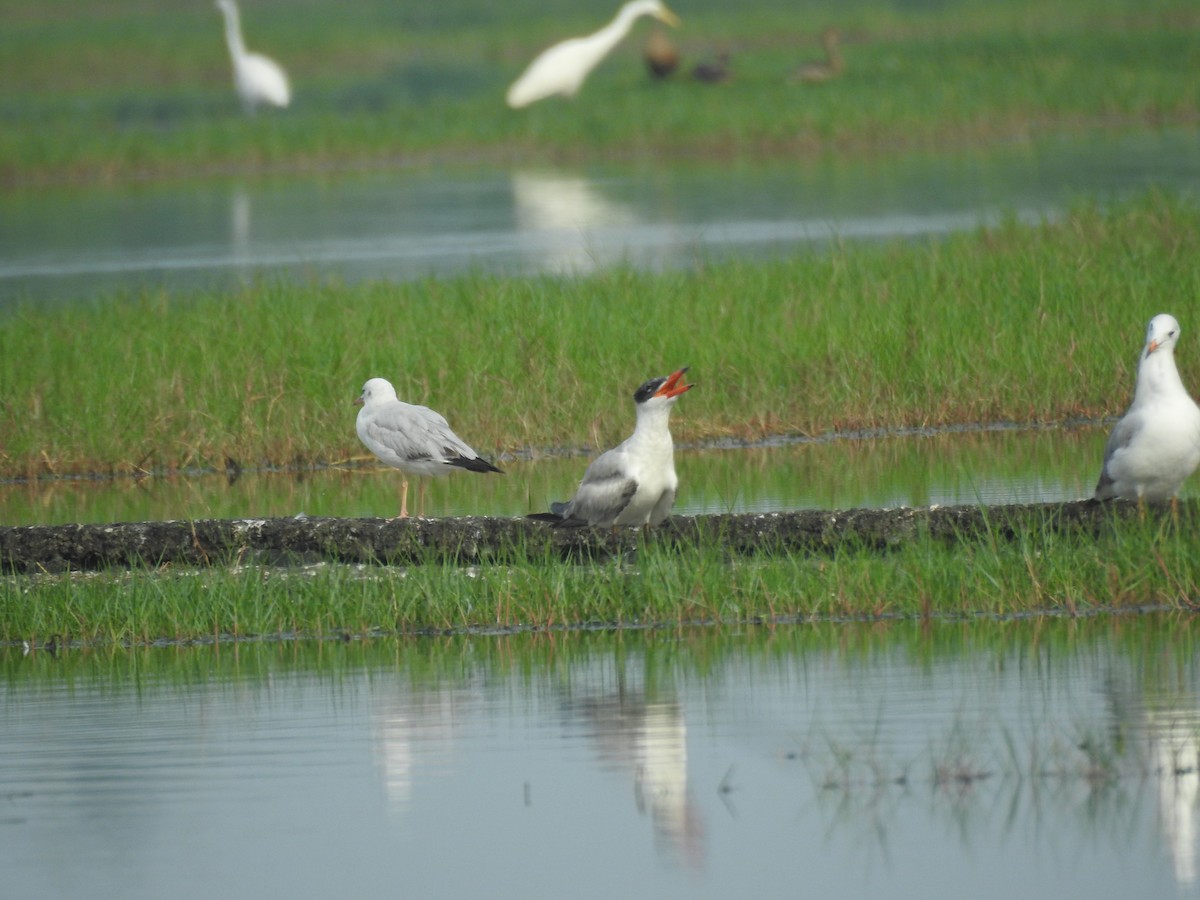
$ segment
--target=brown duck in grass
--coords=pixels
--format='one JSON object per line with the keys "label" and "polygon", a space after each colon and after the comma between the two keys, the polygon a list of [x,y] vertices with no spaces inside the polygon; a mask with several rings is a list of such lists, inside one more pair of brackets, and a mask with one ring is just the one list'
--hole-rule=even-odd
{"label": "brown duck in grass", "polygon": [[825,60],[807,62],[799,66],[792,75],[790,81],[813,84],[828,81],[841,75],[845,69],[845,63],[840,48],[840,32],[835,28],[828,28],[822,34],[822,42],[826,56]]}
{"label": "brown duck in grass", "polygon": [[692,70],[692,77],[697,81],[708,84],[720,84],[729,81],[731,77],[730,58],[729,54],[724,52],[717,55],[715,60],[698,63]]}
{"label": "brown duck in grass", "polygon": [[668,77],[675,72],[679,65],[680,57],[677,47],[671,39],[659,28],[655,28],[649,33],[643,52],[643,58],[648,71],[652,77],[660,79]]}

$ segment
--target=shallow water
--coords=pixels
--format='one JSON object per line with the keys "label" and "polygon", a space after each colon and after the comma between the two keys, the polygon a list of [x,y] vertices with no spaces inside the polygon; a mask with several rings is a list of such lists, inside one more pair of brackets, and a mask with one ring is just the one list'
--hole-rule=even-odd
{"label": "shallow water", "polygon": [[650,268],[685,267],[714,258],[780,255],[801,246],[848,240],[930,236],[971,228],[1008,216],[1030,220],[1058,216],[1081,197],[1104,203],[1157,187],[1179,194],[1200,192],[1200,137],[1194,130],[1063,135],[989,149],[847,162],[833,158],[802,162],[737,164],[672,160],[659,166],[492,170],[409,170],[350,175],[194,182],[83,190],[64,189],[9,192],[0,221],[0,308],[22,298],[44,303],[86,300],[110,291],[131,288],[226,288],[265,275],[305,279],[405,279],[465,273],[585,272],[622,262]]}
{"label": "shallow water", "polygon": [[[1057,502],[1087,498],[1095,487],[1106,434],[1101,428],[1024,431],[1012,430],[794,443],[753,449],[679,450],[675,460],[681,482],[676,507],[678,514],[785,511],[798,509]],[[395,516],[399,509],[399,477],[395,470],[372,468],[281,474],[245,474],[231,482],[224,474],[193,477],[59,481],[0,485],[0,525],[309,515],[342,517]],[[570,497],[589,459],[588,455],[532,460],[501,460],[504,477],[458,473],[429,485],[426,512],[432,516],[518,516],[547,509],[551,501]],[[417,485],[410,487],[410,511],[416,512]]]}
{"label": "shallow water", "polygon": [[155,896],[280,896],[719,897],[812,895],[830,897],[1173,897],[1197,890],[1199,679],[1195,620],[1142,616],[1081,621],[854,624],[727,630],[560,634],[342,643],[261,644],[27,655],[0,649],[0,859],[11,896]]}

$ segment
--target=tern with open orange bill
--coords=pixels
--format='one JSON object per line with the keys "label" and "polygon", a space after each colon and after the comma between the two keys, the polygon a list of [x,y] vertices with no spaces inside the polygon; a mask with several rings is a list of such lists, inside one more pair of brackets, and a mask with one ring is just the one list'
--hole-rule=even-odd
{"label": "tern with open orange bill", "polygon": [[687,366],[665,377],[654,378],[641,385],[633,395],[637,418],[633,434],[618,446],[603,453],[589,465],[574,497],[567,503],[552,503],[550,513],[533,514],[532,518],[552,521],[564,525],[586,525],[617,528],[659,525],[670,516],[678,487],[669,422],[670,411],[679,396],[695,386],[684,381]]}

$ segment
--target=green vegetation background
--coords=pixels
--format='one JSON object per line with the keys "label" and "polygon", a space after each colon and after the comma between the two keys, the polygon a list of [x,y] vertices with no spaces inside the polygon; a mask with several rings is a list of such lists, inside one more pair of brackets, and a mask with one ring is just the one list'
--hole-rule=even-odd
{"label": "green vegetation background", "polygon": [[[1014,221],[936,242],[838,246],[768,263],[720,263],[687,272],[647,273],[623,268],[581,278],[471,276],[403,284],[265,281],[232,293],[141,293],[81,298],[49,308],[27,306],[0,317],[0,477],[245,465],[306,465],[359,455],[349,404],[368,375],[389,376],[406,399],[443,409],[482,451],[609,445],[629,430],[629,394],[640,380],[689,363],[696,382],[673,426],[679,440],[1001,420],[1027,424],[1117,415],[1128,401],[1146,320],[1162,310],[1177,314],[1185,328],[1178,355],[1186,384],[1200,385],[1199,207],[1194,198],[1156,193],[1111,209],[1083,200],[1064,218],[1033,224]],[[970,0],[942,3],[679,0],[685,67],[728,51],[735,77],[722,87],[648,80],[638,58],[645,23],[570,103],[549,101],[517,113],[503,106],[504,89],[538,50],[557,39],[594,30],[612,13],[572,0],[406,4],[391,1],[245,0],[242,17],[249,46],[284,63],[296,89],[293,109],[245,118],[233,92],[219,15],[208,0],[0,0],[0,185],[27,198],[39,191],[226,174],[542,162],[805,159],[870,160],[893,154],[1013,142],[1064,131],[1195,126],[1200,108],[1200,5],[1176,0]],[[5,579],[0,586],[0,641],[51,635],[118,641],[231,634],[361,632],[539,623],[744,621],[786,615],[838,617],[1194,606],[1200,581],[1193,533],[1169,519],[1153,519],[1089,543],[1030,533],[949,549],[924,542],[888,556],[847,546],[825,557],[732,562],[717,548],[682,557],[652,547],[636,569],[546,564],[470,573],[449,566],[364,574],[334,567],[312,576],[231,569],[175,579],[115,574],[88,580]],[[843,32],[847,75],[815,90],[788,83],[792,68],[819,53],[818,34],[832,24]]]}
{"label": "green vegetation background", "polygon": [[[103,0],[0,0],[0,182],[17,185],[67,179],[110,180],[255,168],[277,170],[326,165],[371,165],[645,156],[870,153],[1018,138],[1048,127],[1195,122],[1200,108],[1200,60],[1200,8],[1186,0],[967,0],[943,3],[819,0],[801,5],[791,0],[677,0],[683,27],[671,34],[682,50],[684,68],[729,52],[734,78],[717,90],[682,77],[656,84],[646,77],[638,57],[649,26],[644,21],[588,81],[577,103],[547,102],[514,114],[503,103],[504,90],[536,52],[556,40],[597,29],[617,6],[565,0],[404,4],[388,0],[245,0],[242,15],[248,46],[283,63],[296,93],[291,110],[246,120],[234,96],[219,15],[209,0]],[[848,67],[845,77],[815,89],[788,82],[797,64],[820,55],[818,35],[829,25],[842,30]]]}
{"label": "green vegetation background", "polygon": [[1185,325],[1178,356],[1186,384],[1200,383],[1200,339],[1193,328],[1199,279],[1200,207],[1155,195],[1108,212],[1083,205],[1064,220],[1033,226],[1011,223],[930,243],[837,247],[767,263],[723,263],[688,272],[648,273],[623,268],[579,278],[474,276],[407,283],[311,284],[267,281],[229,294],[141,294],[8,314],[0,325],[0,474],[21,475],[223,469],[228,458],[244,467],[309,465],[360,456],[351,403],[368,376],[390,377],[404,398],[441,409],[481,453],[610,446],[630,430],[632,390],[644,379],[687,363],[696,382],[672,422],[681,441],[980,422],[1051,423],[1119,414],[1130,400],[1145,323],[1155,312],[1173,311]]}
{"label": "green vegetation background", "polygon": [[[688,363],[700,385],[675,425],[682,440],[1001,420],[1024,423],[1113,416],[1127,403],[1143,325],[1155,312],[1172,311],[1185,325],[1179,354],[1186,381],[1195,384],[1188,339],[1195,312],[1197,220],[1194,198],[1155,195],[1112,212],[1082,202],[1066,220],[1030,225],[1015,222],[937,243],[839,247],[771,263],[727,263],[660,275],[621,269],[580,279],[467,277],[405,284],[265,281],[231,294],[125,294],[18,311],[0,321],[0,475],[178,469],[193,466],[313,464],[360,454],[343,405],[371,374],[393,379],[404,398],[445,410],[487,452],[606,445],[628,430],[629,392],[643,379]],[[551,100],[517,112],[503,106],[503,89],[547,42],[596,28],[610,15],[569,0],[496,4],[465,0],[415,6],[374,0],[335,4],[313,0],[245,0],[242,13],[248,44],[286,64],[296,89],[293,108],[245,117],[233,93],[219,13],[210,2],[0,0],[0,178],[27,200],[46,185],[349,166],[452,166],[467,161],[676,158],[843,157],[851,161],[1084,128],[1141,128],[1195,123],[1199,106],[1200,13],[1196,4],[1163,0],[1034,0],[922,3],[695,0],[677,5],[685,64],[729,51],[735,78],[725,86],[650,81],[637,58],[646,23],[595,73],[576,102]],[[819,32],[834,24],[845,36],[846,76],[814,89],[789,83],[788,72],[817,51]]]}

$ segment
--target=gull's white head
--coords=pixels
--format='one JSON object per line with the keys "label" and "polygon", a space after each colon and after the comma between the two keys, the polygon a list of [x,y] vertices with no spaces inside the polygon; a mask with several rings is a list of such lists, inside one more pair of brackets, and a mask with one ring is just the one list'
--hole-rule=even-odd
{"label": "gull's white head", "polygon": [[392,384],[385,379],[376,377],[365,382],[360,395],[354,402],[365,407],[396,400],[397,394]]}
{"label": "gull's white head", "polygon": [[1178,321],[1172,316],[1168,314],[1158,314],[1150,321],[1147,329],[1145,346],[1143,357],[1144,358],[1155,352],[1167,351],[1168,355],[1173,354],[1173,350],[1180,333],[1180,327]]}

